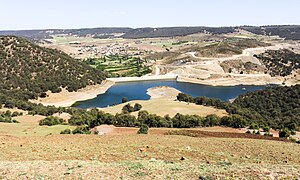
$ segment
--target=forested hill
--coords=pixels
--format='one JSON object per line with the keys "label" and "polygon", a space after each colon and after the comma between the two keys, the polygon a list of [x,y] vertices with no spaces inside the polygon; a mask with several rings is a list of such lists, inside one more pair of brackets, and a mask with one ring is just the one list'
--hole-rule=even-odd
{"label": "forested hill", "polygon": [[71,91],[75,91],[88,85],[99,84],[105,78],[105,74],[83,63],[78,62],[66,54],[60,51],[41,47],[34,44],[23,38],[12,36],[0,36],[0,80],[0,93],[8,92],[14,90],[25,91],[33,96],[37,97],[43,92],[50,90],[53,92],[57,92],[61,91],[61,87]]}
{"label": "forested hill", "polygon": [[97,37],[99,35],[109,34],[118,33],[125,33],[133,29],[129,28],[121,28],[115,27],[109,28],[103,27],[101,28],[94,28],[74,29],[53,29],[33,30],[25,30],[5,31],[0,31],[0,35],[12,35],[16,36],[23,37],[32,41],[38,41],[44,39],[48,39],[52,38],[51,35],[63,34],[67,34],[81,36],[85,36],[89,35]]}
{"label": "forested hill", "polygon": [[273,127],[281,128],[284,127],[288,127],[291,129],[295,129],[295,126],[300,126],[300,85],[297,85],[289,87],[285,86],[286,87],[270,87],[260,91],[250,92],[246,94],[239,96],[233,103],[233,104],[243,108],[248,108],[260,114],[263,118],[266,121]]}
{"label": "forested hill", "polygon": [[122,38],[128,38],[132,39],[141,38],[169,37],[178,36],[183,36],[198,33],[223,34],[233,33],[239,29],[242,29],[251,32],[255,34],[271,36],[269,35],[277,35],[282,38],[289,40],[300,40],[300,25],[274,25],[272,26],[247,26],[225,27],[206,27],[202,26],[194,27],[176,27],[146,28],[122,28],[116,27],[104,28],[96,28],[74,29],[55,29],[33,30],[2,31],[0,31],[0,35],[13,35],[17,36],[24,37],[32,41],[39,41],[39,40],[52,38],[52,35],[64,34],[75,35],[83,37],[88,36],[88,35],[96,38],[115,37],[110,35],[115,33],[122,34]]}
{"label": "forested hill", "polygon": [[198,33],[203,33],[205,32],[213,34],[224,34],[236,32],[234,27],[166,27],[164,28],[139,28],[129,31],[122,36],[124,38],[128,38],[132,39],[139,38],[149,38],[164,37],[183,36]]}

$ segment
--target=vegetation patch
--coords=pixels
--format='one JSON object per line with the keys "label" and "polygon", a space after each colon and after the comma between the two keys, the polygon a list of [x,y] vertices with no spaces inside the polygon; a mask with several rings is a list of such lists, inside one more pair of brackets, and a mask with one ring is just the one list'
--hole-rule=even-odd
{"label": "vegetation patch", "polygon": [[52,116],[48,116],[50,117],[47,117],[39,122],[40,127],[41,126],[45,125],[48,126],[52,126],[62,124],[64,123],[64,120],[60,118]]}
{"label": "vegetation patch", "polygon": [[268,73],[272,76],[286,76],[291,75],[293,71],[296,71],[300,69],[300,54],[297,54],[289,50],[285,49],[281,50],[269,50],[263,53],[258,55],[253,56],[261,60],[266,67],[267,69],[267,73]]}
{"label": "vegetation patch", "polygon": [[[178,101],[193,102],[199,105],[212,106],[217,108],[224,109],[231,115],[227,116],[221,118],[220,125],[239,128],[242,127],[249,126],[254,129],[258,128],[257,126],[267,129],[267,127],[271,127],[275,129],[282,129],[282,137],[287,137],[294,131],[299,129],[300,123],[300,116],[299,112],[300,106],[300,85],[296,85],[289,87],[285,86],[281,87],[269,87],[263,90],[252,92],[247,93],[236,98],[233,103],[223,102],[221,100],[217,99],[202,97],[198,97],[194,98],[191,96],[181,93],[177,97]],[[259,125],[253,125],[254,122]]]}
{"label": "vegetation patch", "polygon": [[102,58],[95,58],[84,60],[85,63],[101,71],[107,71],[109,75],[107,76],[112,77],[130,77],[135,76],[139,77],[141,76],[152,72],[151,68],[147,65],[147,61],[134,57],[122,55],[108,55],[110,56],[105,56]]}

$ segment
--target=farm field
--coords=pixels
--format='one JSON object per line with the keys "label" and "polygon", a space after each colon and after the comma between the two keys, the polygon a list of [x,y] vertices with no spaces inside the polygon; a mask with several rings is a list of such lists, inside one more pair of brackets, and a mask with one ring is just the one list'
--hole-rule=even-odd
{"label": "farm field", "polygon": [[101,58],[93,58],[85,60],[84,62],[101,71],[105,71],[109,73],[109,77],[130,77],[134,76],[135,77],[139,77],[143,75],[153,72],[149,64],[148,66],[146,61],[139,58],[125,56],[117,55],[111,55],[109,56],[105,56]]}

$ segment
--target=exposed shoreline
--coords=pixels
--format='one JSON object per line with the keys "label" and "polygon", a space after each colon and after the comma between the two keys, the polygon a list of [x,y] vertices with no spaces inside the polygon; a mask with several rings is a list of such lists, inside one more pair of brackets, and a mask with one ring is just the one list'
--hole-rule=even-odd
{"label": "exposed shoreline", "polygon": [[69,92],[63,88],[62,92],[58,93],[55,93],[47,92],[48,97],[44,98],[39,98],[36,100],[31,100],[31,102],[36,103],[40,103],[46,106],[67,107],[71,106],[75,103],[79,101],[82,101],[95,98],[96,97],[101,94],[105,93],[109,88],[115,84],[113,81],[105,80],[100,84],[91,86],[87,86],[86,88],[81,89],[76,92]]}
{"label": "exposed shoreline", "polygon": [[65,89],[59,93],[53,93],[49,92],[47,93],[48,97],[44,98],[38,98],[38,100],[31,100],[31,102],[40,103],[46,106],[67,107],[72,106],[75,102],[83,101],[94,98],[101,94],[103,94],[111,87],[116,83],[134,82],[143,81],[169,80],[173,80],[178,82],[182,82],[215,86],[226,86],[249,85],[257,85],[282,84],[282,78],[263,78],[259,76],[254,78],[249,77],[233,78],[221,78],[204,80],[200,80],[192,78],[181,77],[174,74],[169,74],[165,75],[150,76],[134,77],[109,78],[108,78],[98,85],[91,86],[81,89],[76,92],[69,92]]}

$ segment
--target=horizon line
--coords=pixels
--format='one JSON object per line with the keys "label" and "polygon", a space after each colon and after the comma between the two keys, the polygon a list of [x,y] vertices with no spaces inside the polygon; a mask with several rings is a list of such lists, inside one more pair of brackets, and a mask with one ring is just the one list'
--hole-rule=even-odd
{"label": "horizon line", "polygon": [[0,31],[28,31],[41,30],[39,31],[46,30],[75,30],[88,29],[107,28],[127,28],[134,29],[153,28],[170,28],[179,27],[184,28],[184,27],[188,28],[193,27],[207,27],[212,28],[231,27],[241,27],[246,26],[253,27],[257,27],[276,26],[299,26],[300,24],[270,24],[266,25],[226,25],[214,26],[196,25],[197,26],[191,25],[187,25],[169,26],[142,26],[138,27],[122,26],[103,26],[85,27],[66,28],[41,28],[23,29],[0,29]]}

